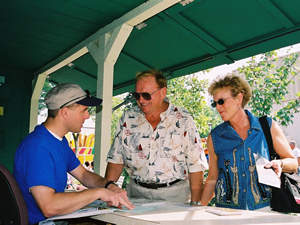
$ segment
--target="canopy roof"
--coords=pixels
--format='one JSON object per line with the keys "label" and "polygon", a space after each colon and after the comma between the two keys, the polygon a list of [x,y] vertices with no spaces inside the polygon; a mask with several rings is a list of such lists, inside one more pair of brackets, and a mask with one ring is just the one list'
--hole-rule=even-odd
{"label": "canopy roof", "polygon": [[[300,42],[300,0],[294,0],[193,0],[184,0],[153,16],[134,28],[129,37],[115,65],[114,80],[114,95],[123,93],[133,88],[135,74],[140,71],[153,68],[161,70],[170,78],[185,75],[224,64],[228,64],[247,57]],[[0,65],[38,74],[45,71],[77,51],[97,34],[115,21],[139,7],[152,1],[136,0],[90,0],[86,1],[78,0],[58,0],[44,1],[29,0],[25,1],[7,1],[2,3],[0,10],[1,23],[0,47],[2,52],[0,59]],[[58,83],[65,82],[75,82],[95,93],[97,74],[97,66],[91,55],[87,53],[70,64],[61,68],[50,75],[51,80]]]}

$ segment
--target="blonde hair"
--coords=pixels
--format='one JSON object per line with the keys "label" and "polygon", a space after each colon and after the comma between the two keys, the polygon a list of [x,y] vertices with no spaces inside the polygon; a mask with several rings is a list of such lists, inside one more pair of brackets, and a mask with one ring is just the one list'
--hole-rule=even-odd
{"label": "blonde hair", "polygon": [[168,87],[167,86],[167,81],[165,77],[163,76],[162,72],[161,72],[157,70],[149,70],[141,72],[136,75],[136,82],[145,77],[154,77],[156,81],[156,82],[160,88]]}
{"label": "blonde hair", "polygon": [[248,82],[241,77],[233,74],[230,74],[226,76],[225,77],[213,82],[208,89],[209,94],[212,95],[214,94],[216,90],[222,88],[227,88],[227,87],[231,90],[231,94],[234,98],[235,97],[240,93],[244,94],[243,95],[242,107],[244,108],[245,106],[249,101],[252,96],[252,92]]}

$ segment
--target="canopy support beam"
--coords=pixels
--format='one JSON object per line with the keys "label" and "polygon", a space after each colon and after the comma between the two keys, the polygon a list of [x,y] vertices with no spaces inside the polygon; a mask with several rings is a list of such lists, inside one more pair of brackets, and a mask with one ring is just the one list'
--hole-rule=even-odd
{"label": "canopy support beam", "polygon": [[30,117],[29,132],[33,131],[35,126],[37,125],[38,115],[39,105],[39,101],[44,84],[47,77],[47,73],[45,72],[41,74],[40,73],[37,77],[37,79],[34,87],[33,92],[31,99]]}
{"label": "canopy support beam", "polygon": [[101,163],[95,163],[95,171],[104,177],[106,166],[106,157],[110,147],[111,143],[111,130],[112,108],[113,86],[114,66],[120,53],[128,38],[133,28],[131,25],[124,24],[114,29],[111,33],[107,33],[103,35],[96,41],[89,44],[88,47],[90,54],[92,55],[98,66],[97,77],[98,75],[97,84],[97,97],[103,98],[102,110],[101,112],[97,112],[96,116],[95,145],[94,147],[95,151],[94,160]]}

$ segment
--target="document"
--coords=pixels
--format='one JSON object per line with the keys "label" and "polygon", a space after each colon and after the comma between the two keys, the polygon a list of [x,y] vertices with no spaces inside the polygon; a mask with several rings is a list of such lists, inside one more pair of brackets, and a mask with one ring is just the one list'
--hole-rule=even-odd
{"label": "document", "polygon": [[217,208],[213,207],[213,208],[206,209],[205,211],[219,216],[225,216],[238,215],[242,215],[243,211],[242,210],[238,210],[229,208]]}
{"label": "document", "polygon": [[157,210],[161,210],[167,207],[167,202],[162,200],[153,201],[153,200],[146,199],[140,198],[141,199],[135,198],[130,198],[130,201],[134,204],[135,208],[131,210],[126,209],[128,208],[118,209],[117,211],[127,212],[140,213],[145,213]]}
{"label": "document", "polygon": [[115,209],[113,208],[108,208],[106,205],[106,203],[99,200],[97,200],[87,206],[72,213],[67,214],[63,215],[56,216],[48,218],[46,219],[49,221],[54,220],[67,219],[76,218],[93,216],[106,213],[111,213],[115,211]]}
{"label": "document", "polygon": [[280,178],[275,172],[272,168],[267,169],[263,167],[266,165],[266,164],[270,162],[270,161],[258,154],[253,153],[256,161],[256,168],[258,176],[258,179],[259,183],[260,183],[275,187],[280,188],[281,182]]}

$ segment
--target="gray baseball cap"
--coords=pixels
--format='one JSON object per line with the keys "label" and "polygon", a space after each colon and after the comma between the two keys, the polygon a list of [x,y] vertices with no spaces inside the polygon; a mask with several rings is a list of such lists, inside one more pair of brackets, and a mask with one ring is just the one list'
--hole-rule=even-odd
{"label": "gray baseball cap", "polygon": [[75,84],[68,83],[64,83],[58,85],[52,89],[48,92],[45,98],[45,102],[47,106],[48,109],[53,110],[59,109],[70,105],[74,103],[80,104],[86,106],[97,106],[101,104],[102,103],[102,99],[94,97],[95,96],[90,96],[88,91],[84,91],[79,85]]}

